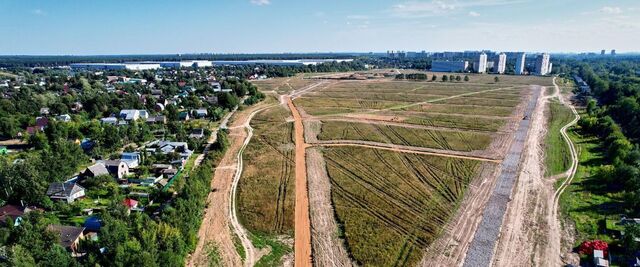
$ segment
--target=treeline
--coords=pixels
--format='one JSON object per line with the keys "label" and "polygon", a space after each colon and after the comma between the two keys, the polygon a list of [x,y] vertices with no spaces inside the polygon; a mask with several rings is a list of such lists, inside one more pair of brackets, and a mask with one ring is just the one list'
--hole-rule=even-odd
{"label": "treeline", "polygon": [[587,116],[583,116],[578,124],[585,133],[597,136],[603,143],[606,165],[601,166],[596,174],[608,191],[617,192],[624,192],[626,196],[623,201],[626,208],[635,215],[640,214],[640,149],[637,144],[640,139],[640,78],[635,76],[634,69],[640,67],[639,62],[635,61],[614,62],[607,61],[591,64],[580,64],[574,72],[579,75],[590,85],[592,97],[587,98]]}
{"label": "treeline", "polygon": [[60,222],[53,214],[34,211],[26,214],[23,221],[19,227],[0,228],[0,247],[4,247],[8,258],[6,262],[0,262],[0,266],[183,266],[188,253],[194,250],[197,243],[197,233],[202,220],[214,168],[228,147],[227,133],[219,130],[217,141],[201,166],[191,172],[187,183],[183,184],[173,199],[163,205],[160,216],[150,217],[147,213],[136,212],[129,215],[125,207],[121,202],[124,196],[111,200],[109,207],[99,214],[102,226],[98,241],[86,240],[80,242],[80,250],[87,254],[74,260],[69,253],[58,244],[57,236],[47,231],[47,225]]}

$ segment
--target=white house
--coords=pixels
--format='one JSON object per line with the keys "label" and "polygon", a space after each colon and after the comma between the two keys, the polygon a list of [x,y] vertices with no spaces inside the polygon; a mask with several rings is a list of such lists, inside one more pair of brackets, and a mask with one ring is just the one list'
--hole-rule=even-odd
{"label": "white house", "polygon": [[147,111],[145,110],[140,110],[124,109],[126,110],[121,110],[119,117],[127,121],[134,121],[139,119],[143,119],[146,120],[149,116]]}
{"label": "white house", "polygon": [[46,194],[52,199],[57,200],[63,200],[68,203],[72,203],[77,199],[85,196],[85,189],[74,182],[72,183],[61,183],[58,182],[50,184]]}

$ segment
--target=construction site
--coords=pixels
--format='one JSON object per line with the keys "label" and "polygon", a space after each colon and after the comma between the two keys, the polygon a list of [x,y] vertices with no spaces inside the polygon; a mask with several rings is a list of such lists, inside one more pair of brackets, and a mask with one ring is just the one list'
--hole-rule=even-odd
{"label": "construction site", "polygon": [[[213,216],[201,226],[211,235],[208,239],[219,247],[224,263],[229,266],[356,266],[360,265],[447,266],[511,266],[515,261],[506,253],[531,236],[531,231],[540,230],[540,225],[531,226],[522,205],[533,205],[530,190],[521,188],[522,182],[543,172],[540,148],[546,100],[559,94],[545,95],[546,87],[553,89],[554,79],[546,77],[507,77],[498,82],[490,75],[469,75],[469,82],[399,81],[388,75],[360,74],[370,79],[346,79],[354,73],[341,73],[334,77],[329,74],[304,75],[255,82],[260,88],[271,96],[268,100],[238,113],[231,118],[230,128],[233,145],[217,171],[213,183],[221,190],[213,193],[216,207],[209,206]],[[560,239],[547,242],[521,256],[534,258],[542,265],[559,263],[559,251],[540,249]],[[545,221],[545,230],[558,232],[557,218],[552,216],[553,203],[536,208]],[[535,192],[537,198],[548,189],[550,182],[543,182]]]}

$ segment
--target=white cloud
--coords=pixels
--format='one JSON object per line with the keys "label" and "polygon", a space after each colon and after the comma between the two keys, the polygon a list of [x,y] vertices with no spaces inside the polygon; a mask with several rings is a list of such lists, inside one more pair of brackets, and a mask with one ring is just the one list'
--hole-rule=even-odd
{"label": "white cloud", "polygon": [[480,13],[474,11],[470,11],[468,14],[469,16],[474,17],[479,17],[480,15]]}
{"label": "white cloud", "polygon": [[271,4],[271,1],[269,0],[251,0],[250,2],[251,4],[260,6],[269,5]]}
{"label": "white cloud", "polygon": [[608,14],[619,14],[623,12],[621,8],[620,7],[616,7],[606,6],[602,8],[601,7],[600,12]]}
{"label": "white cloud", "polygon": [[395,5],[391,8],[391,12],[395,17],[414,18],[429,17],[447,15],[457,11],[461,11],[471,7],[494,6],[517,4],[528,2],[528,0],[474,0],[476,1],[468,0],[441,0],[421,1],[414,0]]}

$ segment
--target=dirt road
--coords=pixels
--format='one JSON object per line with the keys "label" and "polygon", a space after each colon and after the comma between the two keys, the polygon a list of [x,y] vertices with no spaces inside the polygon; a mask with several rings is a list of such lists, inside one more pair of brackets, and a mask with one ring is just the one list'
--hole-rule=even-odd
{"label": "dirt road", "polygon": [[230,229],[229,217],[230,213],[230,199],[231,191],[238,164],[238,154],[244,143],[247,136],[244,127],[238,127],[246,124],[252,112],[256,109],[261,107],[261,103],[251,108],[233,114],[234,120],[231,124],[229,137],[230,141],[230,146],[227,152],[221,160],[219,164],[220,168],[215,168],[214,177],[210,186],[215,190],[210,193],[207,199],[208,206],[205,211],[203,221],[198,233],[198,242],[195,250],[187,261],[187,266],[204,266],[208,265],[207,249],[205,248],[210,244],[214,244],[218,249],[224,266],[242,266],[242,261],[235,248]]}
{"label": "dirt road", "polygon": [[[566,133],[567,129],[577,123],[579,117],[574,107],[567,103],[560,94],[560,90],[556,84],[554,80],[555,93],[541,100],[543,107],[551,98],[556,98],[571,109],[575,116],[573,120],[561,128],[560,133],[569,146],[572,160],[572,164],[565,174],[551,179],[544,178],[544,161],[542,145],[544,141],[546,119],[544,115],[544,108],[538,108],[534,116],[535,126],[532,130],[522,171],[511,204],[508,209],[508,214],[503,224],[503,232],[493,262],[496,266],[530,265],[537,266],[560,266],[563,261],[561,257],[563,253],[561,243],[562,231],[558,217],[558,203],[559,197],[572,180],[578,165],[578,159],[575,147]],[[556,191],[553,186],[557,178],[563,178],[568,177]]]}
{"label": "dirt road", "polygon": [[338,235],[339,228],[334,216],[335,212],[332,205],[331,198],[331,182],[327,172],[325,161],[319,148],[309,148],[307,151],[307,168],[308,174],[309,196],[312,231],[313,261],[315,266],[329,266],[340,267],[353,266],[346,250],[344,242]]}
{"label": "dirt road", "polygon": [[[466,255],[464,266],[487,266],[491,264],[494,251],[498,237],[502,237],[501,232],[505,229],[501,229],[506,207],[508,206],[516,180],[524,148],[533,140],[537,140],[537,138],[530,136],[538,131],[543,117],[541,113],[542,108],[540,94],[544,91],[534,85],[533,89],[534,93],[525,111],[524,119],[519,123],[514,140],[507,154],[500,167],[500,172],[494,188],[482,214],[482,219],[475,233]],[[531,149],[527,149],[528,153],[532,153]],[[527,261],[520,261],[517,263],[522,263]],[[516,257],[519,255],[510,255]]]}
{"label": "dirt road", "polygon": [[312,266],[311,259],[311,227],[309,213],[309,203],[307,187],[306,158],[306,152],[307,144],[305,144],[303,123],[300,114],[293,103],[291,97],[286,97],[287,104],[290,109],[294,119],[295,138],[295,175],[296,179],[295,186],[295,194],[296,198],[295,207],[295,236],[294,238],[295,266]]}

